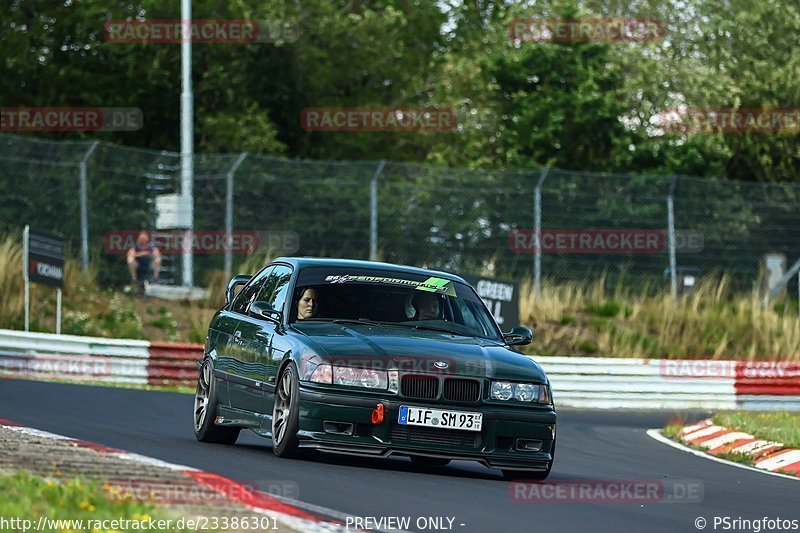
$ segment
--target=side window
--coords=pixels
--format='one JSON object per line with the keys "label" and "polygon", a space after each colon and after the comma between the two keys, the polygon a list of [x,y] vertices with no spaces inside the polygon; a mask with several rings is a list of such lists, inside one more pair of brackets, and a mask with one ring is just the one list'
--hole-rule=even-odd
{"label": "side window", "polygon": [[461,299],[456,299],[459,306],[464,324],[474,330],[479,331],[481,329],[477,319],[471,308],[469,307],[469,303]]}
{"label": "side window", "polygon": [[463,324],[481,335],[493,335],[494,329],[488,321],[487,314],[480,309],[480,303],[467,300],[464,298],[453,298],[450,300],[455,302],[462,316]]}
{"label": "side window", "polygon": [[271,267],[266,270],[249,284],[242,289],[236,297],[231,308],[232,311],[241,314],[246,314],[250,304],[257,300],[257,296],[263,288],[266,280],[275,267]]}
{"label": "side window", "polygon": [[286,300],[289,282],[292,272],[290,267],[282,265],[276,265],[265,279],[263,286],[258,296],[257,300],[264,301],[271,303],[276,310],[283,310],[284,304]]}

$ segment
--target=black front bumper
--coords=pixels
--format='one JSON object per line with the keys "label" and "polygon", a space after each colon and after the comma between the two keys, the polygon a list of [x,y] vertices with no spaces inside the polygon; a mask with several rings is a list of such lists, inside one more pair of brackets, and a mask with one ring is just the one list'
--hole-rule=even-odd
{"label": "black front bumper", "polygon": [[[300,386],[300,447],[344,454],[379,457],[420,455],[430,457],[478,461],[489,467],[536,471],[546,471],[553,459],[555,442],[556,412],[549,408],[534,408],[506,407],[482,404],[468,405],[445,404],[388,397],[362,397],[308,388]],[[475,411],[483,413],[483,426],[480,432],[398,425],[397,421],[400,404],[460,411]],[[516,446],[518,439],[542,441],[541,451],[518,450]],[[379,402],[383,405],[385,412],[383,423],[372,424],[371,415]],[[345,434],[330,432],[331,423],[340,423],[339,427],[349,429]]]}

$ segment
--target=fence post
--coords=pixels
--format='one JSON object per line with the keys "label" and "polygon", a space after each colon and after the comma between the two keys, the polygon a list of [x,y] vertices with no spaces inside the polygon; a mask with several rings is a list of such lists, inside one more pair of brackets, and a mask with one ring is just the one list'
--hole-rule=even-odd
{"label": "fence post", "polygon": [[787,271],[778,283],[771,289],[767,289],[762,302],[763,307],[767,306],[771,298],[777,295],[790,281],[793,276],[797,275],[799,284],[798,291],[799,301],[800,303],[800,259],[798,259]]}
{"label": "fence post", "polygon": [[535,297],[538,298],[541,296],[541,244],[540,240],[541,228],[541,188],[543,183],[549,172],[550,168],[546,167],[541,170],[539,179],[534,190],[534,287]]}
{"label": "fence post", "polygon": [[670,274],[670,289],[673,302],[677,300],[677,271],[675,235],[674,213],[673,196],[677,180],[677,176],[673,176],[671,182],[667,199],[668,221],[668,238],[669,252]]}
{"label": "fence post", "polygon": [[88,205],[87,164],[89,159],[99,143],[99,141],[94,141],[87,150],[79,165],[80,177],[79,191],[80,197],[80,214],[81,236],[81,263],[83,272],[87,272],[89,264],[88,237]]}
{"label": "fence post", "polygon": [[230,280],[232,276],[232,249],[233,211],[233,196],[234,176],[239,167],[244,161],[248,152],[243,152],[237,158],[226,175],[226,199],[225,222],[225,245],[224,268],[226,280]]}
{"label": "fence post", "polygon": [[370,248],[369,259],[373,261],[377,260],[377,248],[378,226],[378,180],[383,170],[385,164],[385,160],[381,160],[376,170],[371,179],[370,186]]}
{"label": "fence post", "polygon": [[22,266],[24,285],[24,331],[29,332],[30,293],[29,268],[29,225],[26,224],[23,230],[23,245]]}

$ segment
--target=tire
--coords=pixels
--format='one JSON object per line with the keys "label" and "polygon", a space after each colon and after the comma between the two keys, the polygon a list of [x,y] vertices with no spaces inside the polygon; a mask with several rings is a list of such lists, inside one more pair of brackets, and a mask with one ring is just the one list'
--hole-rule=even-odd
{"label": "tire", "polygon": [[451,461],[450,459],[433,457],[422,456],[418,456],[412,455],[410,457],[412,464],[422,466],[447,466]]}
{"label": "tire", "polygon": [[272,422],[272,429],[273,451],[276,456],[283,458],[295,458],[300,456],[299,441],[297,434],[299,430],[299,388],[297,372],[293,363],[289,363],[281,373],[275,389]]}
{"label": "tire", "polygon": [[216,386],[216,381],[213,377],[213,365],[211,360],[207,358],[203,362],[199,372],[194,404],[194,429],[197,440],[201,442],[233,445],[239,436],[241,428],[233,427],[217,426],[214,422],[217,416],[218,400]]}

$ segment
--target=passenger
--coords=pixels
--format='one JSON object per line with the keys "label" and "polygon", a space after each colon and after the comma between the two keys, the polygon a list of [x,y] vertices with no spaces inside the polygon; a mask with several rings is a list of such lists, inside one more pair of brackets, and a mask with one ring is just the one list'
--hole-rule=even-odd
{"label": "passenger", "polygon": [[437,295],[430,293],[422,292],[412,297],[412,304],[416,312],[415,320],[433,320],[441,318],[441,306],[439,298]]}
{"label": "passenger", "polygon": [[318,291],[313,288],[305,288],[301,293],[298,299],[297,310],[297,319],[302,320],[312,318],[317,318],[319,309],[318,296]]}

